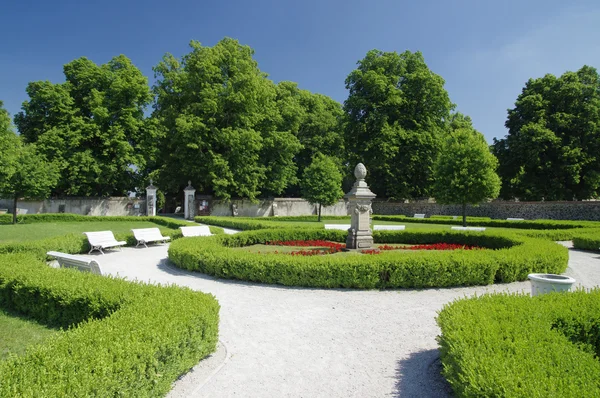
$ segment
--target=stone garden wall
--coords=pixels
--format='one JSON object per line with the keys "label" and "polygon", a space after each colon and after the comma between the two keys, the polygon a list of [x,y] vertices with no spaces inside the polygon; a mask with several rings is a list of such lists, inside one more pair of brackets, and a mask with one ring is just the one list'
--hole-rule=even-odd
{"label": "stone garden wall", "polygon": [[[533,219],[591,220],[600,222],[600,201],[562,202],[522,202],[494,201],[476,206],[467,206],[467,216],[473,216],[490,217],[494,219],[518,218]],[[374,213],[382,215],[403,215],[412,216],[416,213],[423,213],[428,217],[432,215],[460,215],[462,211],[460,205],[442,205],[425,201],[406,203],[375,200],[373,204]]]}
{"label": "stone garden wall", "polygon": [[[600,201],[564,202],[518,202],[495,201],[477,206],[467,206],[467,215],[490,217],[494,219],[518,218],[533,219],[560,219],[600,221]],[[110,198],[57,198],[40,201],[18,201],[18,214],[59,213],[70,213],[86,215],[145,215],[145,200],[136,198],[114,197]],[[232,216],[232,203],[238,216],[249,217],[317,215],[317,207],[300,198],[279,198],[264,200],[254,203],[248,200],[237,200],[229,201],[213,200],[208,196],[196,195],[196,205],[195,214],[219,216]],[[441,205],[427,201],[403,202],[396,202],[374,199],[373,210],[376,215],[402,215],[411,216],[417,213],[425,213],[427,218],[432,215],[461,215],[461,207],[457,205]],[[322,208],[322,215],[347,216],[346,203],[341,199],[336,205]],[[0,212],[4,209],[12,212],[12,200],[0,199]]]}
{"label": "stone garden wall", "polygon": [[[102,198],[92,198],[88,197],[76,198],[55,198],[42,201],[31,201],[19,200],[17,206],[18,210],[18,214],[61,213],[72,213],[76,214],[98,216],[102,215],[113,216],[135,216],[145,214],[145,200],[133,198],[120,197]],[[12,213],[13,209],[13,200],[0,199],[0,210],[7,210]]]}

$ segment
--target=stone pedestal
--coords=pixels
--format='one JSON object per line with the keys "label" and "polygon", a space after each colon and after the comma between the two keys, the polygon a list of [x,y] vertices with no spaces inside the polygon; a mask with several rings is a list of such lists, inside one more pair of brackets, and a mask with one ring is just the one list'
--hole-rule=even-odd
{"label": "stone pedestal", "polygon": [[372,213],[371,201],[377,196],[370,190],[364,179],[367,173],[365,166],[360,162],[355,168],[354,172],[356,181],[352,188],[345,196],[348,201],[349,209],[351,216],[351,223],[346,242],[346,250],[362,250],[371,248],[373,244],[372,232],[370,226],[370,216]]}
{"label": "stone pedestal", "polygon": [[147,213],[145,213],[149,216],[155,216],[156,214],[156,204],[157,200],[156,195],[157,189],[154,185],[153,187],[152,179],[151,178],[150,183],[150,184],[146,189],[147,194],[146,199]]}
{"label": "stone pedestal", "polygon": [[184,219],[193,219],[195,215],[194,207],[195,201],[195,188],[191,186],[191,181],[188,181],[188,186],[184,190]]}

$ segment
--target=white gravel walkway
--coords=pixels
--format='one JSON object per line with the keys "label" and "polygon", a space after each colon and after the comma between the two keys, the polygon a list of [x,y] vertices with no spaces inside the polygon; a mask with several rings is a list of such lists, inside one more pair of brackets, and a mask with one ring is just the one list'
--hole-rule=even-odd
{"label": "white gravel walkway", "polygon": [[[183,271],[171,265],[167,258],[167,244],[145,248],[127,248],[94,257],[99,263],[103,273],[154,283],[175,284],[214,294],[221,305],[220,341],[219,350],[178,381],[168,397],[448,397],[451,391],[441,376],[436,336],[440,333],[435,321],[436,313],[446,304],[458,298],[495,291],[530,292],[530,282],[523,282],[483,287],[417,290],[366,291],[338,289],[334,290],[282,287],[216,279],[202,274]],[[600,285],[600,254],[570,250],[569,268],[566,274],[574,277],[585,289]]]}

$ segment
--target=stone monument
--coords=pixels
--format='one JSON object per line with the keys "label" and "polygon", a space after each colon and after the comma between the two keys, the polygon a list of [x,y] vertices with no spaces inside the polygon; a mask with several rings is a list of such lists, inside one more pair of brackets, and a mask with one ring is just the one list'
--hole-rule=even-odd
{"label": "stone monument", "polygon": [[367,170],[363,164],[359,163],[355,168],[354,173],[356,180],[351,190],[344,196],[349,202],[349,210],[351,214],[351,226],[348,232],[346,243],[346,249],[351,250],[362,250],[371,248],[373,244],[372,232],[370,228],[370,216],[372,212],[371,202],[376,196],[369,188],[365,181]]}
{"label": "stone monument", "polygon": [[195,188],[191,185],[191,181],[189,180],[188,185],[184,190],[184,194],[185,198],[184,203],[184,219],[193,219],[195,214],[194,215],[195,193]]}

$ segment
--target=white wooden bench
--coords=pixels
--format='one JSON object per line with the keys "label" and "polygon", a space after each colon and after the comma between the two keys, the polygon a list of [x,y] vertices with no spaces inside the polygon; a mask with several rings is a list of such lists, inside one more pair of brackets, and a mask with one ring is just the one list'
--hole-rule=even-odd
{"label": "white wooden bench", "polygon": [[505,220],[510,221],[523,221],[526,219],[522,218],[508,218]]}
{"label": "white wooden bench", "polygon": [[352,226],[349,224],[325,224],[325,229],[346,230],[347,230]]}
{"label": "white wooden bench", "polygon": [[374,225],[374,230],[405,230],[405,225]]}
{"label": "white wooden bench", "polygon": [[147,243],[156,242],[164,242],[170,240],[170,237],[166,237],[161,234],[159,228],[145,228],[141,229],[131,229],[137,242],[136,248],[142,243],[147,248]]}
{"label": "white wooden bench", "polygon": [[452,230],[471,231],[484,231],[487,229],[484,227],[468,227],[456,226],[452,226],[451,228]]}
{"label": "white wooden bench", "polygon": [[188,237],[207,236],[211,236],[212,234],[208,226],[202,225],[204,226],[191,226],[183,227],[185,226],[180,227],[183,237]]}
{"label": "white wooden bench", "polygon": [[61,267],[70,268],[75,268],[81,271],[88,272],[95,274],[102,275],[98,264],[95,260],[91,259],[81,256],[63,253],[59,252],[50,251],[46,253],[49,256],[55,257]]}
{"label": "white wooden bench", "polygon": [[425,218],[425,214],[415,213],[413,217],[414,218]]}
{"label": "white wooden bench", "polygon": [[95,250],[97,250],[104,254],[103,249],[114,247],[122,246],[127,243],[124,241],[117,241],[113,235],[112,231],[98,231],[94,232],[84,232],[88,239],[91,249],[88,254]]}

